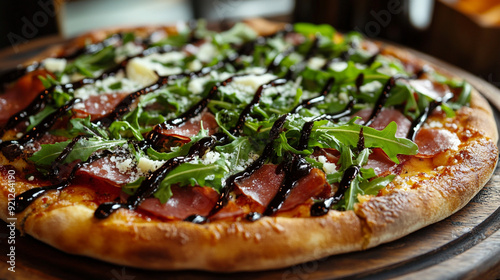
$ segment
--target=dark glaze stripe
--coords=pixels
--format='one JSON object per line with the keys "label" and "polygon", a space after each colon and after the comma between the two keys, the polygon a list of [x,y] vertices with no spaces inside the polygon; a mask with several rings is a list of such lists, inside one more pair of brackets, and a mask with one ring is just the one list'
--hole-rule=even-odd
{"label": "dark glaze stripe", "polygon": [[158,89],[172,81],[180,79],[187,77],[191,78],[204,76],[210,73],[210,72],[221,68],[225,65],[226,61],[222,61],[210,67],[205,67],[198,71],[194,72],[177,74],[159,77],[158,81],[151,85],[141,89],[128,95],[114,108],[112,112],[101,118],[92,122],[100,123],[104,126],[109,126],[113,122],[131,110],[130,106],[137,100],[140,96],[145,95]]}
{"label": "dark glaze stripe", "polygon": [[[192,146],[187,156],[174,158],[167,162],[155,172],[151,173],[141,185],[134,196],[130,197],[127,204],[113,203],[106,203],[99,206],[95,213],[95,218],[105,218],[118,209],[123,208],[135,209],[144,199],[150,196],[156,191],[164,177],[174,168],[182,163],[193,159],[194,157],[205,154],[210,148],[214,147],[217,143],[226,142],[229,138],[224,134],[219,133],[200,140]],[[166,83],[170,80],[186,77],[192,78],[205,75],[224,66],[227,62],[233,62],[239,57],[237,56],[231,56],[211,67],[205,67],[198,71],[194,72],[168,76],[159,78],[157,84]],[[21,194],[20,199],[24,200],[26,205],[23,209],[42,194],[51,189],[62,189],[68,186],[73,178],[71,175],[65,182],[58,185],[33,189]],[[63,85],[63,87],[74,89],[84,84],[94,82],[95,79],[87,79],[71,84]],[[126,105],[131,105],[140,95],[145,94],[139,91],[129,95],[125,99]],[[67,157],[78,140],[73,140],[65,149],[59,157],[63,158]],[[79,164],[72,170],[72,175],[84,165]],[[126,109],[116,107],[114,111],[119,110],[118,115]],[[262,91],[257,91],[255,95],[260,95]],[[122,68],[127,62],[119,64]],[[197,105],[205,106],[204,102]],[[108,74],[104,72],[101,77]],[[239,118],[245,118],[241,114]],[[275,86],[272,82],[270,86]],[[193,218],[193,222],[198,221]],[[194,108],[193,111],[199,111]],[[160,86],[156,84],[152,86]],[[104,154],[102,157],[108,156]],[[153,90],[151,88],[146,90]]]}
{"label": "dark glaze stripe", "polygon": [[72,151],[74,147],[80,140],[84,139],[88,139],[88,137],[82,135],[78,135],[68,144],[54,161],[51,165],[51,168],[49,174],[50,177],[55,178],[60,175],[59,174],[60,170],[59,171],[59,166],[63,164],[66,159]]}
{"label": "dark glaze stripe", "polygon": [[208,95],[193,106],[187,111],[182,114],[178,117],[168,120],[165,122],[157,125],[147,134],[145,138],[145,142],[142,146],[144,149],[150,145],[154,147],[159,146],[162,136],[162,130],[169,129],[182,125],[190,119],[198,115],[206,108],[208,104],[215,96],[218,92],[220,86],[225,86],[229,83],[233,81],[235,77],[241,76],[243,75],[234,75],[212,87]]}
{"label": "dark glaze stripe", "polygon": [[369,67],[370,66],[374,63],[378,56],[379,56],[380,52],[378,52],[376,53],[369,58],[365,62],[364,64]]}
{"label": "dark glaze stripe", "polygon": [[363,150],[365,149],[365,141],[364,136],[363,127],[361,127],[359,135],[359,137],[357,145],[357,152],[359,153]]}
{"label": "dark glaze stripe", "polygon": [[77,170],[100,159],[108,156],[114,154],[108,150],[104,150],[103,152],[90,156],[87,161],[76,164],[73,168],[68,178],[61,182],[61,183],[49,186],[34,188],[27,191],[15,197],[15,212],[20,213],[24,211],[32,202],[44,194],[48,191],[53,190],[61,190],[69,186],[70,182],[74,179]]}
{"label": "dark glaze stripe", "polygon": [[2,152],[7,159],[11,161],[18,157],[22,153],[23,145],[34,141],[38,139],[44,135],[55,123],[58,119],[62,117],[72,108],[74,104],[81,101],[80,99],[72,99],[64,105],[46,117],[41,122],[26,133],[18,140],[6,141],[1,143],[0,146]]}
{"label": "dark glaze stripe", "polygon": [[[108,46],[116,44],[122,38],[122,34],[116,34],[102,41],[94,44],[88,45],[77,50],[71,54],[66,56],[59,56],[56,58],[68,59],[72,59],[77,57],[83,54],[92,54],[97,52],[103,49]],[[18,79],[24,75],[28,73],[36,70],[41,67],[41,63],[35,62],[25,67],[19,67],[8,71],[0,76],[0,83],[4,88],[7,83],[13,82]]]}
{"label": "dark glaze stripe", "polygon": [[228,131],[233,135],[239,135],[239,134],[243,127],[247,117],[251,112],[255,105],[257,105],[260,101],[262,94],[263,90],[266,89],[277,86],[285,84],[288,80],[284,78],[278,78],[260,86],[259,87],[254,95],[253,99],[252,100],[244,109],[240,114],[237,122],[235,126],[230,130]]}
{"label": "dark glaze stripe", "polygon": [[216,141],[215,137],[206,137],[192,145],[187,156],[181,157],[176,157],[169,160],[158,169],[147,176],[140,186],[137,190],[136,193],[128,198],[126,203],[121,203],[109,202],[99,205],[94,214],[94,218],[102,219],[106,218],[118,209],[122,208],[131,209],[131,210],[135,209],[148,197],[154,194],[159,188],[160,184],[168,173],[181,164],[193,160],[196,156],[200,156],[204,154],[215,145]]}
{"label": "dark glaze stripe", "polygon": [[444,103],[445,103],[455,96],[451,92],[447,92],[441,99],[430,102],[429,106],[425,108],[423,112],[413,121],[409,131],[408,130],[407,138],[414,142],[417,134],[428,118],[437,107]]}
{"label": "dark glaze stripe", "polygon": [[2,91],[5,90],[6,85],[18,79],[28,73],[37,70],[42,65],[38,62],[35,62],[25,67],[18,67],[7,71],[3,73],[0,77],[0,83]]}
{"label": "dark glaze stripe", "polygon": [[209,102],[211,100],[215,97],[218,91],[221,86],[226,86],[230,83],[233,82],[234,78],[239,77],[245,75],[233,75],[220,83],[212,87],[209,93],[205,98],[201,100],[187,111],[175,118],[169,120],[163,123],[158,125],[158,128],[163,129],[169,129],[184,123],[190,119],[198,115],[205,109]]}
{"label": "dark glaze stripe", "polygon": [[[27,107],[9,118],[6,125],[0,131],[0,138],[8,130],[15,128],[20,122],[27,120],[30,115],[33,115],[40,111],[45,105],[50,95],[56,89],[60,87],[66,90],[75,90],[89,84],[92,84],[99,80],[102,80],[115,74],[126,67],[127,63],[134,57],[129,57],[114,67],[105,71],[96,78],[87,78],[71,83],[51,87],[42,91]],[[174,48],[170,46],[165,46],[161,47],[156,47],[147,49],[137,56],[135,57],[141,57],[149,55],[153,53],[165,53],[174,50]]]}
{"label": "dark glaze stripe", "polygon": [[310,48],[306,54],[304,60],[305,61],[307,61],[317,53],[319,48],[319,37],[316,36]]}
{"label": "dark glaze stripe", "polygon": [[[180,164],[191,160],[198,156],[202,156],[207,151],[216,145],[227,141],[228,137],[224,134],[219,133],[214,135],[206,137],[193,144],[186,156],[177,157],[171,159],[164,164],[157,170],[149,175],[141,184],[136,193],[127,200],[127,203],[119,203],[111,202],[100,205],[96,211],[94,216],[97,218],[102,219],[106,218],[115,211],[121,208],[131,209],[132,210],[137,208],[141,202],[156,192],[160,184],[168,173]],[[250,110],[245,110],[239,115],[239,120],[243,120],[243,125],[246,118],[246,114],[250,113],[251,109],[260,99],[263,89],[282,84],[287,81],[284,79],[277,79],[266,84],[260,86],[254,95],[254,99],[255,103],[251,103],[244,109],[249,108]],[[239,135],[241,126],[238,122],[231,130],[233,135]],[[190,217],[190,220],[195,221],[200,219]],[[271,133],[276,130],[271,129]]]}
{"label": "dark glaze stripe", "polygon": [[336,203],[340,201],[344,195],[344,194],[350,187],[353,181],[360,172],[360,166],[354,165],[349,167],[345,170],[338,189],[334,195],[324,201],[317,202],[311,206],[310,212],[312,216],[322,216],[328,213],[329,209]]}
{"label": "dark glaze stripe", "polygon": [[280,65],[284,58],[291,54],[291,53],[295,51],[295,46],[293,46],[286,49],[286,50],[276,56],[267,68],[266,73],[270,73],[274,71]]}
{"label": "dark glaze stripe", "polygon": [[226,179],[224,188],[220,196],[218,201],[214,207],[209,213],[208,217],[212,217],[217,213],[227,204],[230,194],[234,188],[236,181],[238,181],[249,177],[264,165],[267,160],[272,154],[274,151],[274,141],[279,135],[282,131],[287,118],[288,114],[283,115],[275,121],[270,131],[269,137],[270,139],[266,145],[261,155],[244,170],[238,173],[232,175]]}
{"label": "dark glaze stripe", "polygon": [[291,113],[298,113],[301,109],[308,108],[318,103],[323,102],[330,91],[335,81],[336,80],[332,77],[332,78],[328,79],[319,96],[314,97],[304,101],[291,110]]}
{"label": "dark glaze stripe", "polygon": [[70,59],[74,59],[81,55],[86,54],[94,54],[100,51],[109,46],[114,45],[118,43],[123,39],[123,35],[119,33],[120,34],[115,34],[99,42],[92,44],[90,44],[79,49],[68,55],[57,57],[59,58]]}
{"label": "dark glaze stripe", "polygon": [[268,205],[266,209],[263,214],[267,216],[274,215],[281,207],[284,203],[286,199],[297,184],[299,180],[309,174],[312,168],[310,164],[306,161],[304,157],[299,155],[292,155],[292,158],[285,161],[283,169],[285,176],[279,188],[277,193]]}
{"label": "dark glaze stripe", "polygon": [[75,103],[81,102],[81,99],[76,98],[69,101],[64,105],[59,108],[54,112],[50,114],[42,120],[39,124],[34,127],[28,132],[23,135],[20,139],[16,141],[19,145],[23,145],[33,141],[40,138],[44,134],[53,126],[58,119],[62,117],[73,107]]}
{"label": "dark glaze stripe", "polygon": [[365,74],[361,73],[356,77],[355,83],[356,89],[356,93],[359,94],[361,93],[361,89],[360,89],[364,82],[364,75]]}
{"label": "dark glaze stripe", "polygon": [[[351,186],[352,182],[356,177],[359,173],[361,167],[357,165],[353,165],[346,169],[340,182],[339,187],[334,195],[326,200],[317,202],[311,206],[310,212],[311,216],[321,216],[327,214],[331,207],[335,204],[341,200],[346,190]],[[357,146],[357,152],[358,154],[365,149],[365,141],[364,137],[363,128],[361,128],[359,134]]]}
{"label": "dark glaze stripe", "polygon": [[376,102],[373,110],[370,116],[366,122],[362,125],[368,126],[373,122],[376,117],[380,112],[385,104],[389,96],[391,90],[395,85],[395,78],[391,76],[384,86],[383,90]]}
{"label": "dark glaze stripe", "polygon": [[23,149],[23,145],[34,141],[42,137],[55,123],[58,119],[62,117],[72,108],[75,103],[80,102],[80,99],[72,99],[67,103],[54,112],[49,115],[43,119],[41,123],[34,127],[28,132],[23,135],[19,140],[15,140],[7,141],[0,143],[0,148],[5,157],[10,161],[12,161],[16,158],[21,155]]}

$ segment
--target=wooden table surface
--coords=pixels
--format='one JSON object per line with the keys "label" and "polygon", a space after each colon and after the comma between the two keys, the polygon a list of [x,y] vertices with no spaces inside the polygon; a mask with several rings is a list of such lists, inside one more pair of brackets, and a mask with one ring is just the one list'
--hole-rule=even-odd
{"label": "wooden table surface", "polygon": [[[15,272],[8,271],[7,257],[9,245],[7,244],[8,228],[4,222],[0,222],[0,279],[104,279],[127,280],[152,279],[281,279],[292,280],[333,279],[467,279],[500,279],[500,168],[497,168],[491,180],[466,207],[445,220],[429,226],[398,240],[364,251],[328,257],[284,269],[249,273],[222,274],[196,271],[180,271],[174,272],[148,271],[110,264],[89,258],[66,254],[28,236],[20,236],[16,231],[16,263]],[[496,109],[497,123],[500,110],[500,91],[488,83],[461,70],[425,55],[416,53],[422,57],[460,76],[464,77],[484,95]],[[0,69],[6,69],[7,64],[10,68],[15,58],[7,60],[1,58],[12,55],[7,51],[0,52]],[[35,53],[41,49],[39,45],[36,50],[29,50],[24,52]]]}

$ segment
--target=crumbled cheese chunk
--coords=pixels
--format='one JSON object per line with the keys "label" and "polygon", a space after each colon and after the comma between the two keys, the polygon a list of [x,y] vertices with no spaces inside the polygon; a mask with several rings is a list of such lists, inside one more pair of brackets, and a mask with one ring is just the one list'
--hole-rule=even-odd
{"label": "crumbled cheese chunk", "polygon": [[345,70],[348,66],[347,62],[341,61],[335,61],[330,64],[330,69],[334,70],[332,71],[340,72]]}
{"label": "crumbled cheese chunk", "polygon": [[60,58],[46,58],[43,62],[44,68],[51,72],[63,72],[65,68],[67,63],[66,59]]}
{"label": "crumbled cheese chunk", "polygon": [[245,87],[249,87],[252,91],[256,91],[258,88],[260,86],[271,81],[271,80],[276,79],[276,76],[271,74],[265,74],[261,75],[250,75],[239,77],[235,77],[233,83],[233,85],[241,86]]}
{"label": "crumbled cheese chunk", "polygon": [[325,65],[326,61],[326,59],[324,58],[317,57],[313,57],[309,59],[307,66],[310,68],[314,70],[318,70]]}
{"label": "crumbled cheese chunk", "polygon": [[374,81],[367,83],[363,85],[360,87],[360,91],[366,93],[375,92],[381,89],[384,86],[378,81]]}
{"label": "crumbled cheese chunk", "polygon": [[121,173],[126,173],[131,170],[133,166],[132,161],[132,159],[128,158],[129,159],[125,159],[122,161],[118,161],[116,162],[116,166],[120,172]]}
{"label": "crumbled cheese chunk", "polygon": [[201,69],[202,69],[203,65],[199,60],[196,59],[192,61],[188,64],[188,70],[191,71],[197,71]]}
{"label": "crumbled cheese chunk", "polygon": [[139,160],[137,167],[142,173],[146,174],[152,171],[155,171],[162,166],[165,162],[166,161],[159,161],[153,160],[143,157],[142,156]]}
{"label": "crumbled cheese chunk", "polygon": [[323,164],[323,171],[327,174],[332,174],[336,172],[336,165],[332,163],[328,162],[327,158],[324,156],[319,156],[317,159],[319,160],[317,161]]}
{"label": "crumbled cheese chunk", "polygon": [[199,60],[206,63],[210,62],[217,54],[217,50],[213,44],[209,42],[207,42],[200,46],[196,55]]}
{"label": "crumbled cheese chunk", "polygon": [[199,94],[203,92],[204,90],[204,86],[210,79],[210,77],[198,77],[200,78],[195,78],[191,79],[188,85],[188,90],[193,93],[195,94]]}
{"label": "crumbled cheese chunk", "polygon": [[208,151],[202,158],[202,163],[206,165],[211,164],[218,160],[220,157],[220,153],[213,151]]}

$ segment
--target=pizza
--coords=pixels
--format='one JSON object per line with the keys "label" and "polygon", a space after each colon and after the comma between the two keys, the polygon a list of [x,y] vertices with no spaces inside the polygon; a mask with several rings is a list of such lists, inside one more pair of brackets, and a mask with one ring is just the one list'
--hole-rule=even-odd
{"label": "pizza", "polygon": [[490,178],[497,162],[497,130],[491,109],[483,97],[465,81],[397,47],[365,39],[358,33],[339,34],[331,26],[302,23],[291,25],[258,20],[248,20],[222,32],[209,31],[203,21],[166,27],[147,27],[96,31],[79,37],[63,46],[55,46],[23,67],[6,73],[1,78],[0,208],[2,220],[13,221],[20,231],[68,253],[93,257],[108,262],[142,268],[166,270],[193,269],[230,272],[280,268],[341,253],[363,250],[400,238],[423,227],[446,218],[466,205]]}

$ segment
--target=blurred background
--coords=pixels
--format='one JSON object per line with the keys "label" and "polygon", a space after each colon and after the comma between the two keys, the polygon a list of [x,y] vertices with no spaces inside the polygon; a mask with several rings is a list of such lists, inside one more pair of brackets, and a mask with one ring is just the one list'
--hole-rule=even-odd
{"label": "blurred background", "polygon": [[279,21],[296,22],[329,23],[341,31],[355,30],[369,37],[392,41],[424,52],[458,66],[500,87],[500,0],[272,0],[94,0],[18,0],[16,1],[3,1],[0,11],[0,71],[13,67],[50,44],[61,42],[89,30],[115,26],[126,26],[156,24],[171,24],[192,19],[204,18],[212,22],[224,25],[229,22],[249,17],[264,17]]}

